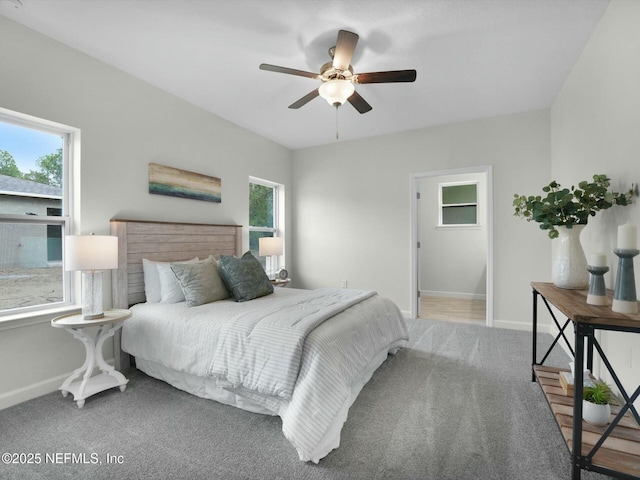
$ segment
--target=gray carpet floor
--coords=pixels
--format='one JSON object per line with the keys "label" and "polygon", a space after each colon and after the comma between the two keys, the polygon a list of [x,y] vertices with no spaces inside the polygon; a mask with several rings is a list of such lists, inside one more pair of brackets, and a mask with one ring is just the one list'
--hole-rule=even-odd
{"label": "gray carpet floor", "polygon": [[[132,369],[124,373],[131,379],[124,394],[115,389],[90,397],[82,409],[57,392],[0,411],[0,452],[41,454],[40,464],[0,465],[0,479],[253,479],[367,479],[466,479],[545,480],[570,478],[569,453],[538,385],[530,381],[530,333],[426,320],[409,321],[411,343],[381,366],[353,404],[342,432],[341,446],[316,465],[302,462],[282,434],[280,418],[250,413],[195,397]],[[548,364],[566,365],[569,360],[558,348]],[[583,479],[606,479],[601,475],[583,471]],[[549,345],[552,336],[540,333],[539,343]],[[58,463],[46,461],[46,453]]]}

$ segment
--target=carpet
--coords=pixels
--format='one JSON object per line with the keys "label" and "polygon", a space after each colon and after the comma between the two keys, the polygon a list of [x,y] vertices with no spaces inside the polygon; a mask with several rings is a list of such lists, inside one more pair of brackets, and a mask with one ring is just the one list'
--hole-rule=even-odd
{"label": "carpet", "polygon": [[[420,319],[407,321],[411,332],[409,346],[387,360],[375,373],[350,410],[349,417],[343,429],[340,447],[317,464],[302,463],[282,433],[280,418],[254,414],[192,396],[133,369],[125,372],[130,381],[124,394],[115,388],[89,398],[82,410],[58,391],[0,411],[0,453],[27,454],[17,459],[24,464],[0,464],[0,479],[195,479],[246,480],[250,479],[359,480],[400,479],[549,480],[570,478],[570,456],[538,384],[530,381],[531,333]],[[547,364],[566,366],[570,359],[557,347]],[[539,334],[539,344],[548,346],[553,338],[547,334]],[[608,477],[583,471],[583,479],[604,479]]]}

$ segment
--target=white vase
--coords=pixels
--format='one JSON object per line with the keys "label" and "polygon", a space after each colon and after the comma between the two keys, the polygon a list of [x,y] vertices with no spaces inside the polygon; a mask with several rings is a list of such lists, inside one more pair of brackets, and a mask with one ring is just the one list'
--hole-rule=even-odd
{"label": "white vase", "polygon": [[608,424],[610,420],[610,416],[611,412],[609,404],[601,405],[597,404],[584,400],[583,401],[583,419],[587,422],[593,425],[598,426],[602,426]]}
{"label": "white vase", "polygon": [[572,289],[587,289],[589,282],[589,274],[587,270],[587,260],[584,251],[580,242],[580,234],[586,225],[573,225],[572,229],[562,226],[556,227],[559,233],[559,237],[554,241],[558,242],[553,262],[552,269],[552,279],[554,284],[559,288]]}

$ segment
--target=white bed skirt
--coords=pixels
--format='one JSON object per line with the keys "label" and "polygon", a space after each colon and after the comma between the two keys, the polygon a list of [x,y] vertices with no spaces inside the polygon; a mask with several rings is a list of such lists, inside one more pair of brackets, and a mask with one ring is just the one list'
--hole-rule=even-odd
{"label": "white bed skirt", "polygon": [[[281,413],[275,413],[247,399],[225,390],[217,386],[214,378],[202,377],[176,371],[151,361],[136,358],[136,367],[147,375],[166,382],[174,387],[196,396],[239,408],[250,412],[269,415],[282,415],[286,409],[286,405],[281,409]],[[347,418],[349,409],[356,399],[364,386],[371,378],[374,373],[387,358],[389,354],[395,354],[400,348],[393,348],[392,351],[383,351],[375,356],[359,378],[355,379],[351,387],[351,394],[347,402],[343,404],[338,415],[336,415],[328,431],[311,456],[310,460],[316,463],[333,450],[339,447],[341,430]]]}
{"label": "white bed skirt", "polygon": [[163,381],[179,389],[199,397],[212,400],[228,405],[234,406],[251,412],[270,415],[275,415],[277,414],[249,400],[221,388],[216,385],[215,379],[206,377],[201,377],[194,375],[173,370],[152,361],[136,358],[135,363],[137,368],[148,375]]}

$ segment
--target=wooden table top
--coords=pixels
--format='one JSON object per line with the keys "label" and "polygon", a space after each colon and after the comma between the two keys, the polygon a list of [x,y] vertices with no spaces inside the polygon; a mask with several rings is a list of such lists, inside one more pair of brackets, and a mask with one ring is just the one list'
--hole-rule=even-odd
{"label": "wooden table top", "polygon": [[584,323],[615,327],[636,328],[640,331],[640,314],[624,314],[613,311],[610,306],[613,299],[613,291],[608,290],[607,295],[609,302],[609,306],[598,306],[587,304],[586,301],[588,290],[582,290],[564,289],[557,287],[552,283],[546,282],[531,282],[532,288],[540,294],[563,313],[568,318],[577,323]]}

